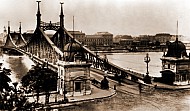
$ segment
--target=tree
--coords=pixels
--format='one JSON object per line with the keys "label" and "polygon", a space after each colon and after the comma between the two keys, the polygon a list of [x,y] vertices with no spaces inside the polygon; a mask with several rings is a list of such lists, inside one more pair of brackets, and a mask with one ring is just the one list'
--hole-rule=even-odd
{"label": "tree", "polygon": [[10,75],[11,70],[10,69],[2,68],[4,69],[0,71],[0,92],[3,92],[3,89],[7,90],[5,91],[10,91],[11,87],[10,88],[9,84],[11,81],[11,79],[7,76]]}
{"label": "tree", "polygon": [[[10,84],[11,80],[8,75],[10,75],[11,71],[10,69],[3,68],[0,72],[0,110],[13,110],[13,109],[17,111],[17,110],[21,111],[19,110],[25,111],[23,110],[28,110],[32,107],[31,103],[29,103],[25,97],[26,96],[21,96],[16,98],[17,93],[16,92],[12,94],[11,90],[16,90],[14,89],[10,86],[9,87],[9,82]],[[14,100],[15,104],[14,106],[13,102]],[[9,99],[8,97],[9,95]]]}
{"label": "tree", "polygon": [[58,77],[57,73],[56,73],[49,69],[42,67],[38,65],[37,66],[33,66],[35,67],[27,73],[21,80],[22,86],[25,87],[29,87],[29,88],[34,90],[37,94],[36,93],[37,97],[37,103],[39,99],[39,93],[42,92],[46,92],[47,100],[48,98],[47,103],[49,100],[49,92],[52,91],[56,91],[57,87],[57,75]]}

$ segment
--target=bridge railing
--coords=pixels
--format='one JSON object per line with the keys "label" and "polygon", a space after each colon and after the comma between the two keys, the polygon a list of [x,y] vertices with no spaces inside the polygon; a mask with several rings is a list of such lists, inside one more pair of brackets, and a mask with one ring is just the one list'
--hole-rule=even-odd
{"label": "bridge railing", "polygon": [[[144,77],[144,74],[139,73],[129,70],[129,69],[127,70],[116,65],[112,63],[106,59],[97,55],[97,54],[93,52],[83,45],[77,40],[75,38],[75,42],[76,42],[81,45],[84,50],[84,53],[86,53],[86,57],[87,61],[88,62],[92,63],[92,67],[99,69],[103,71],[107,71],[115,76],[119,76],[118,75],[122,78],[126,78],[133,81],[138,82],[138,81],[142,81]],[[70,34],[71,33],[65,32],[69,34],[69,36],[74,37]]]}
{"label": "bridge railing", "polygon": [[133,81],[138,82],[142,80],[143,80],[144,76],[144,74],[139,73],[126,69],[120,67],[112,63],[108,60],[105,58],[101,57],[97,55],[93,52],[89,50],[89,49],[84,46],[83,45],[83,49],[84,49],[87,56],[86,59],[87,57],[87,62],[88,62],[92,63],[92,67],[97,68],[95,69],[99,69],[103,71],[107,71],[109,74],[113,74],[113,76],[117,76],[118,78],[118,76],[122,78],[126,78]]}

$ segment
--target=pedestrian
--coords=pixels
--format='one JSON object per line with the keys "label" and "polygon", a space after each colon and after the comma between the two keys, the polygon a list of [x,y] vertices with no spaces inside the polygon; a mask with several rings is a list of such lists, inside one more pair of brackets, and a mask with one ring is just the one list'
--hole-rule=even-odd
{"label": "pedestrian", "polygon": [[139,82],[139,92],[141,95],[142,86],[141,82],[140,84]]}

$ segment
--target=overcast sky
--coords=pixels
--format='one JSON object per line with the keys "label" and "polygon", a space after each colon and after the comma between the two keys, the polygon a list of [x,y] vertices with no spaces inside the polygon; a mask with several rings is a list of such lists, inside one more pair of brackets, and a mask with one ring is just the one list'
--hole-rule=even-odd
{"label": "overcast sky", "polygon": [[[134,35],[150,34],[154,35],[157,33],[167,33],[176,34],[177,26],[177,19],[179,22],[179,27],[178,32],[183,35],[190,36],[190,0],[43,0],[40,4],[42,21],[48,22],[50,21],[55,22],[59,22],[60,6],[60,1],[64,1],[65,26],[68,30],[72,30],[72,21],[73,15],[75,18],[75,30],[81,30],[87,34],[93,34],[99,31],[107,31],[114,34],[126,34],[136,36]],[[19,22],[22,22],[23,31],[35,29],[36,23],[36,17],[37,5],[36,0],[0,0],[0,32],[2,32],[4,26],[8,27],[7,26],[9,20],[11,25],[11,30],[18,30]]]}

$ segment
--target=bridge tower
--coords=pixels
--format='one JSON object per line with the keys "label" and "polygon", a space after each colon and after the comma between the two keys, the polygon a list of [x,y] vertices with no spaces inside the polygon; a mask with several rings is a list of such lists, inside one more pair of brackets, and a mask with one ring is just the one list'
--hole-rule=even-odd
{"label": "bridge tower", "polygon": [[39,3],[42,1],[37,1],[38,5],[37,14],[36,13],[37,19],[37,26],[35,27],[39,28],[41,23],[41,18],[40,7]]}
{"label": "bridge tower", "polygon": [[63,3],[60,3],[61,7],[60,16],[60,25],[57,31],[51,39],[56,46],[62,51],[64,52],[64,46],[67,44],[72,42],[74,37],[65,29],[64,24],[64,16],[63,7]]}
{"label": "bridge tower", "polygon": [[21,26],[21,22],[20,21],[19,34],[17,40],[15,43],[16,46],[17,44],[17,47],[22,47],[26,45],[27,43],[22,35],[22,33],[21,28],[22,30]]}
{"label": "bridge tower", "polygon": [[10,21],[8,21],[8,32],[5,44],[3,48],[15,48],[16,46],[12,39],[10,31]]}
{"label": "bridge tower", "polygon": [[65,4],[61,2],[61,4],[60,2],[61,6],[60,19],[60,27],[64,28],[64,17],[63,10],[63,6],[61,5]]}
{"label": "bridge tower", "polygon": [[59,28],[59,24],[57,23],[52,23],[50,20],[50,23],[48,23],[41,21],[40,5],[40,1],[37,1],[37,5],[38,3],[36,18],[37,16],[37,23],[36,28],[33,35],[31,37],[29,41],[25,47],[24,48],[25,51],[31,54],[33,55],[31,56],[35,56],[41,59],[45,59],[49,62],[52,63],[56,63],[58,59],[62,59],[63,58],[63,54],[61,50],[52,42],[50,37],[48,37],[44,31],[49,30],[53,30],[57,31]]}

